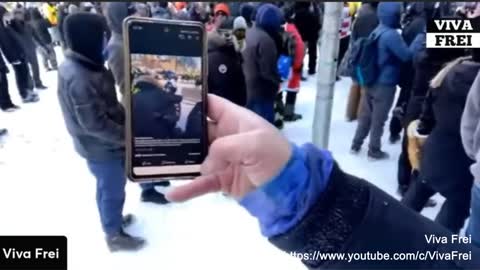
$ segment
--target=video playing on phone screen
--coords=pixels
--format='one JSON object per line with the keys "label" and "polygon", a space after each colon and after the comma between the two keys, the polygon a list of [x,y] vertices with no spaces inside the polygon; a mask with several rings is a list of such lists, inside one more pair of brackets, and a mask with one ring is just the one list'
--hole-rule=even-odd
{"label": "video playing on phone screen", "polygon": [[131,112],[132,164],[134,177],[162,176],[182,176],[198,174],[200,165],[206,154],[206,132],[204,112],[202,76],[203,29],[193,25],[174,25],[157,23],[131,22],[129,28],[131,86],[131,95],[130,104]]}

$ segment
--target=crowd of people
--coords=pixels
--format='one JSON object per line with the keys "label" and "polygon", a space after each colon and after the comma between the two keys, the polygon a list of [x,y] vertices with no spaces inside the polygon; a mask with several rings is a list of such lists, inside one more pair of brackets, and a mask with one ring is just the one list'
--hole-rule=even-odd
{"label": "crowd of people", "polygon": [[[134,221],[133,215],[122,215],[125,193],[125,115],[122,98],[117,98],[116,89],[123,95],[125,88],[122,21],[129,16],[198,21],[205,24],[208,37],[208,78],[209,94],[208,116],[216,121],[209,154],[202,169],[202,176],[189,184],[175,189],[166,196],[155,189],[155,185],[169,185],[169,182],[142,184],[141,201],[160,204],[185,200],[208,192],[221,191],[234,197],[260,222],[263,235],[282,250],[300,252],[315,250],[326,252],[344,252],[437,250],[438,246],[425,243],[424,235],[448,236],[459,233],[468,218],[467,234],[471,235],[473,244],[480,246],[480,174],[476,159],[480,157],[477,141],[480,112],[480,53],[479,49],[426,49],[426,23],[432,19],[458,17],[480,20],[480,5],[457,6],[452,2],[345,2],[339,29],[338,81],[347,75],[352,78],[346,113],[347,121],[359,121],[351,146],[351,154],[360,154],[364,140],[369,137],[367,156],[372,160],[389,159],[381,144],[385,124],[392,110],[389,141],[394,144],[401,140],[401,154],[398,161],[398,192],[403,197],[400,202],[366,181],[343,172],[330,153],[310,145],[299,147],[288,142],[279,132],[285,121],[297,121],[303,117],[295,111],[296,96],[303,82],[316,72],[318,39],[321,32],[324,3],[313,2],[240,2],[218,3],[196,2],[79,2],[45,3],[42,11],[35,7],[18,6],[10,12],[0,5],[0,49],[14,71],[18,89],[24,103],[39,101],[34,89],[43,89],[36,51],[41,55],[45,70],[58,70],[58,96],[67,129],[73,140],[76,151],[85,159],[88,168],[97,181],[97,201],[101,224],[110,250],[138,250],[145,245],[144,239],[127,234],[123,229]],[[373,40],[377,74],[373,84],[366,85],[350,69],[356,47],[365,45],[365,40]],[[433,261],[395,262],[397,267],[436,268],[459,267],[480,268],[480,251],[474,246],[451,243],[442,249],[471,252],[474,258],[468,262],[456,260],[433,263]],[[18,109],[8,96],[7,65],[0,58],[0,106],[5,112]],[[415,213],[437,204],[430,198],[437,192],[446,198],[434,222]],[[368,268],[374,263],[387,268],[392,266],[392,261],[359,261],[349,265]],[[54,46],[61,46],[65,61],[57,67]],[[312,269],[327,262],[307,260],[303,262]],[[342,268],[347,262],[335,261],[330,264]],[[395,103],[397,86],[401,92]],[[307,66],[303,67],[304,59],[308,54]]]}
{"label": "crowd of people", "polygon": [[[369,135],[368,157],[373,160],[389,159],[389,154],[381,150],[381,141],[385,124],[392,109],[389,140],[392,145],[402,139],[400,155],[398,161],[398,192],[402,197],[402,204],[418,212],[425,208],[438,204],[430,198],[438,192],[446,199],[434,220],[454,234],[459,234],[470,216],[466,234],[471,235],[474,243],[480,245],[478,213],[479,187],[475,163],[478,151],[476,144],[477,113],[475,108],[478,86],[475,82],[479,71],[479,49],[426,49],[426,25],[431,20],[445,18],[468,18],[475,22],[480,20],[480,6],[476,3],[458,6],[449,3],[431,2],[414,2],[404,6],[400,3],[373,3],[362,4],[353,24],[350,46],[353,52],[364,39],[375,40],[377,72],[374,82],[369,85],[363,85],[357,80],[358,76],[349,71],[353,79],[347,106],[347,120],[352,121],[358,118],[357,129],[352,142],[351,149],[352,154],[359,154],[364,140]],[[394,105],[397,86],[400,88],[400,93]]]}
{"label": "crowd of people", "polygon": [[[300,88],[301,81],[307,79],[302,73],[304,54],[310,53],[308,74],[315,74],[318,32],[320,28],[322,7],[315,3],[282,4],[262,3],[226,3],[113,2],[98,4],[88,4],[62,3],[57,6],[57,29],[48,28],[53,40],[58,36],[58,43],[64,50],[65,59],[58,70],[59,100],[67,128],[73,139],[75,149],[87,162],[88,168],[97,180],[97,203],[109,250],[135,250],[144,246],[144,239],[126,234],[123,228],[132,221],[132,215],[122,216],[125,194],[125,147],[123,94],[126,90],[124,71],[125,65],[122,22],[129,16],[198,21],[204,23],[207,30],[209,92],[224,98],[240,106],[248,108],[281,128],[284,121],[295,121],[302,117],[295,113],[296,95]],[[163,194],[154,189],[156,185],[168,186],[169,182],[141,184],[141,201],[162,204],[168,203]],[[279,68],[279,58],[287,59]],[[122,97],[117,99],[116,88]],[[287,91],[285,103],[282,94]]]}

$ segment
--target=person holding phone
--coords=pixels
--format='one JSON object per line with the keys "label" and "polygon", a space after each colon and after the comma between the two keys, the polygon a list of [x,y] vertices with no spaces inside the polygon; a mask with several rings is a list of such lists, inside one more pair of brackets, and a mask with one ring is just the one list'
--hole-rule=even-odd
{"label": "person holding phone", "polygon": [[324,260],[304,259],[303,263],[310,269],[373,269],[478,269],[480,265],[480,250],[470,244],[462,244],[452,241],[442,244],[429,243],[428,236],[451,238],[451,233],[443,227],[403,206],[394,198],[370,183],[343,171],[329,152],[308,144],[301,147],[289,142],[274,126],[252,112],[214,95],[208,95],[209,134],[210,140],[209,153],[201,168],[202,175],[189,183],[175,188],[166,195],[169,200],[180,202],[212,192],[222,192],[233,197],[259,221],[262,234],[273,244],[285,252],[303,254],[316,251],[322,254],[379,252],[385,254],[416,252],[446,253],[455,252],[472,255],[467,261],[456,258],[449,260],[356,260]]}
{"label": "person holding phone", "polygon": [[[107,62],[109,67],[111,70],[115,80],[123,96],[126,88],[125,83],[124,64],[125,66],[122,23],[125,18],[136,13],[135,5],[133,5],[128,2],[113,2],[107,3],[106,10],[106,17],[108,25],[113,32],[106,48],[108,56]],[[142,190],[141,199],[144,202],[150,202],[158,204],[164,204],[168,202],[164,199],[164,195],[156,191],[155,186],[168,186],[170,181],[163,181],[154,184],[152,183],[147,183],[139,184]]]}

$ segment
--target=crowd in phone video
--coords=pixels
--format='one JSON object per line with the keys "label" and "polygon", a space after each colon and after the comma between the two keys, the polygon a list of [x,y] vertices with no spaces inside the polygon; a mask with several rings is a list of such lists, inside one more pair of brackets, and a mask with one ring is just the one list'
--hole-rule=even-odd
{"label": "crowd in phone video", "polygon": [[[134,220],[132,215],[121,216],[125,197],[124,154],[124,109],[115,89],[124,90],[124,53],[122,21],[129,16],[198,21],[204,23],[208,32],[208,80],[209,92],[225,98],[256,113],[281,130],[285,122],[296,121],[303,117],[295,111],[296,97],[303,81],[312,80],[317,68],[317,46],[322,26],[324,4],[317,2],[240,2],[218,3],[196,2],[115,2],[107,3],[85,2],[49,2],[37,7],[17,5],[11,11],[0,5],[0,48],[3,55],[0,59],[0,108],[7,113],[20,108],[10,100],[7,75],[10,69],[14,72],[18,90],[24,104],[40,101],[37,92],[46,88],[42,83],[37,54],[41,57],[45,72],[58,70],[59,99],[66,125],[77,151],[87,162],[88,168],[97,180],[97,200],[101,222],[110,250],[138,250],[146,243],[142,238],[129,235],[123,229]],[[365,139],[369,137],[367,155],[372,161],[389,159],[389,155],[382,150],[381,140],[392,106],[393,111],[389,124],[389,142],[402,148],[397,171],[398,189],[403,205],[419,212],[425,207],[432,207],[438,203],[430,198],[438,192],[446,198],[435,220],[453,233],[459,233],[470,216],[467,231],[480,246],[480,173],[476,159],[480,151],[477,144],[479,123],[480,49],[426,49],[426,22],[435,18],[466,17],[480,21],[480,6],[471,3],[465,5],[452,2],[367,3],[345,2],[339,32],[338,81],[347,76],[353,78],[346,106],[346,121],[358,121],[351,143],[351,154],[360,154]],[[360,47],[374,39],[376,48],[372,56],[377,62],[374,84],[366,86],[351,68]],[[156,185],[169,186],[168,181],[155,184],[142,184],[141,201],[162,204],[168,203],[163,194],[154,189]],[[55,46],[60,47],[66,61],[57,66]],[[401,92],[395,102],[397,85]],[[308,54],[308,63],[302,64]],[[12,68],[4,63],[3,56]]]}

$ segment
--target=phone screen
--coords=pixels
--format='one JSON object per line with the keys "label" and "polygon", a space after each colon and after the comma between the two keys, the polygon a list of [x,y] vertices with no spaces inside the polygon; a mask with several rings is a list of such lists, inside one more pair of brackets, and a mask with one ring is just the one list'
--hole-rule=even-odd
{"label": "phone screen", "polygon": [[132,174],[133,178],[181,176],[192,176],[198,174],[206,153],[206,123],[204,98],[206,94],[204,90],[203,45],[204,32],[202,27],[195,25],[187,25],[156,22],[147,22],[131,21],[128,26],[129,36],[130,78],[131,144],[131,155]]}

